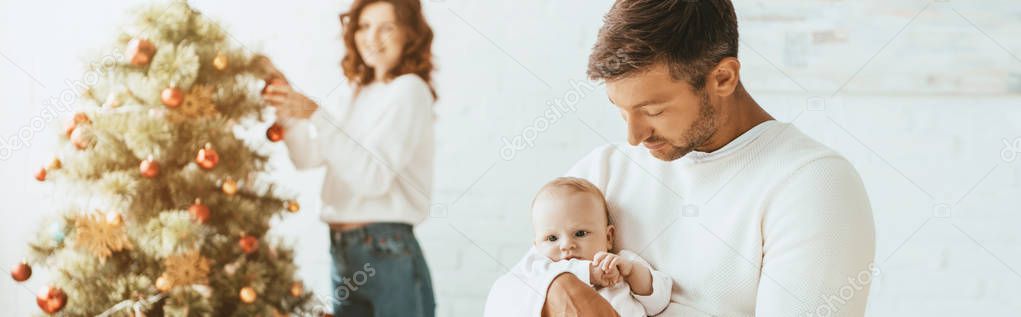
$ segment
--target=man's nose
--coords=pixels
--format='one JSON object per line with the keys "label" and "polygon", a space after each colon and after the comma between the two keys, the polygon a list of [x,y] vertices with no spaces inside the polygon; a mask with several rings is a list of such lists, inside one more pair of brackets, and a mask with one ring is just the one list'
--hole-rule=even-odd
{"label": "man's nose", "polygon": [[627,127],[627,136],[629,144],[633,146],[637,146],[649,137],[650,133],[648,128],[645,123],[641,118],[631,117],[625,116],[625,119]]}

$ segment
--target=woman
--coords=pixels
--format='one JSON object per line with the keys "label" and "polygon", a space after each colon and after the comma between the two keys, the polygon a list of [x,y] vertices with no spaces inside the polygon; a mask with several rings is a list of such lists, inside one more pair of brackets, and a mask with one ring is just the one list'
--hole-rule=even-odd
{"label": "woman", "polygon": [[276,108],[286,131],[284,139],[293,162],[300,169],[326,166],[326,177],[322,194],[323,207],[320,218],[330,225],[334,313],[339,316],[434,316],[435,306],[430,274],[412,228],[426,218],[429,213],[434,145],[432,122],[435,93],[430,80],[432,31],[426,23],[418,0],[355,0],[349,11],[340,16],[346,53],[341,62],[344,74],[354,90],[354,96],[341,119],[335,119],[310,99],[294,90],[280,77],[282,84],[273,84],[266,88],[265,99]]}

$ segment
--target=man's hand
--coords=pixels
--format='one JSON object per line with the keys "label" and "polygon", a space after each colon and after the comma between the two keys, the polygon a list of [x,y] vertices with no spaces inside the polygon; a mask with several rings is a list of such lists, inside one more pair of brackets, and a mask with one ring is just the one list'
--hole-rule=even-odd
{"label": "man's hand", "polygon": [[543,317],[620,317],[610,304],[593,289],[580,280],[573,274],[566,273],[558,276],[554,279],[549,287],[541,315]]}

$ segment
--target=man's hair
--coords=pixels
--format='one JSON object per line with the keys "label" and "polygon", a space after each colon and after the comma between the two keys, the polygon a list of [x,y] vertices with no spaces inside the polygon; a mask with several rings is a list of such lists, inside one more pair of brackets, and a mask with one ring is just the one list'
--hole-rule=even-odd
{"label": "man's hair", "polygon": [[725,57],[737,57],[739,40],[736,15],[731,0],[618,0],[604,17],[604,22],[590,56],[587,73],[591,80],[611,80],[623,78],[645,71],[654,64],[661,62],[668,66],[672,77],[677,80],[687,80],[697,91],[705,87],[707,73]]}
{"label": "man's hair", "polygon": [[593,195],[598,199],[606,216],[607,222],[608,225],[613,224],[612,217],[611,219],[605,197],[602,192],[592,183],[582,178],[572,177],[559,177],[547,183],[541,188],[533,199],[532,204],[534,206],[535,200],[546,192],[555,189],[565,190],[569,193],[585,193]]}

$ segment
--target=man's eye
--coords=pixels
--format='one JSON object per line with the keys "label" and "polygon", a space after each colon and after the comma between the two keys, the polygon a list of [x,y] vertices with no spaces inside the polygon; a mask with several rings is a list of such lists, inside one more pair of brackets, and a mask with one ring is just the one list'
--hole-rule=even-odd
{"label": "man's eye", "polygon": [[549,242],[553,242],[557,241],[557,237],[554,235],[550,235],[546,237],[545,240]]}
{"label": "man's eye", "polygon": [[588,235],[589,233],[589,232],[581,230],[577,231],[574,233],[575,237],[584,237]]}
{"label": "man's eye", "polygon": [[655,117],[660,115],[666,110],[659,110],[659,111],[654,113],[652,112],[646,112],[646,115],[650,117]]}

